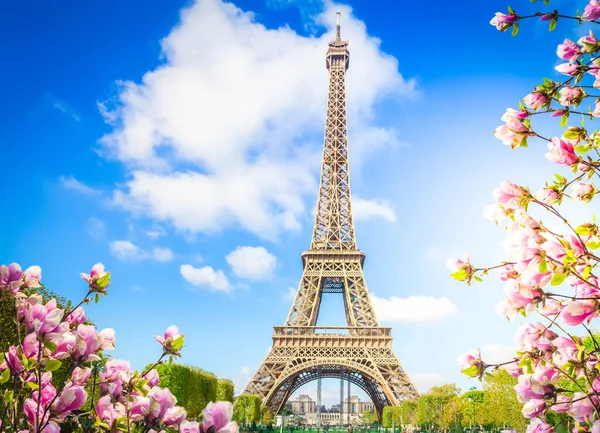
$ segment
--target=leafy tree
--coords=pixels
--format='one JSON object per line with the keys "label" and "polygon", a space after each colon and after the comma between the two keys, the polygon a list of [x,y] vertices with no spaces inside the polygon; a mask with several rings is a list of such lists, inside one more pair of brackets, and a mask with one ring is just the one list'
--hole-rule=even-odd
{"label": "leafy tree", "polygon": [[527,421],[521,414],[522,404],[518,403],[514,387],[517,383],[517,379],[504,370],[498,370],[486,376],[484,384],[484,399],[483,403],[491,424],[498,428],[513,428],[520,432],[526,431]]}
{"label": "leafy tree", "polygon": [[238,395],[234,411],[233,420],[243,424],[260,422],[261,416],[261,398],[256,395],[246,394]]}
{"label": "leafy tree", "polygon": [[431,387],[430,391],[420,397],[418,401],[417,418],[417,423],[423,426],[440,427],[443,413],[449,402],[460,394],[460,389],[454,384],[448,384],[446,385]]}

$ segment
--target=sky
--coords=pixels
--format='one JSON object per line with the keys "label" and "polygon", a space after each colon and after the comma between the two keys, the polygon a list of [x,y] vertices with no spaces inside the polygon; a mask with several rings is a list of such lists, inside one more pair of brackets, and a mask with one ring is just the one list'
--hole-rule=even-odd
{"label": "sky", "polygon": [[[492,202],[491,192],[504,178],[539,189],[557,168],[544,158],[545,148],[539,143],[513,152],[492,136],[505,109],[516,105],[544,76],[557,78],[555,47],[566,37],[576,38],[582,31],[568,23],[549,34],[544,23],[523,24],[517,39],[498,32],[488,23],[496,11],[506,11],[506,1],[492,0],[465,4],[354,0],[340,3],[316,0],[198,0],[60,1],[23,0],[0,5],[0,37],[5,62],[0,71],[0,144],[5,204],[0,219],[0,263],[41,266],[46,287],[77,302],[85,293],[85,283],[77,276],[101,261],[113,275],[108,297],[85,310],[99,328],[114,327],[118,344],[113,356],[128,359],[139,369],[159,357],[161,348],[152,338],[174,323],[187,338],[181,361],[232,379],[240,392],[268,352],[273,326],[284,325],[302,271],[300,254],[309,247],[318,187],[327,88],[326,49],[334,31],[335,11],[341,11],[342,38],[349,40],[351,57],[347,78],[347,94],[352,196],[358,246],[367,253],[364,274],[381,325],[393,327],[394,351],[422,393],[434,385],[456,383],[464,389],[481,385],[460,375],[457,356],[478,346],[488,359],[502,361],[512,355],[516,325],[495,314],[495,306],[502,298],[502,285],[493,278],[470,288],[449,279],[446,260],[470,252],[474,264],[491,265],[502,260],[504,231],[483,217],[483,209]],[[330,294],[323,301],[319,325],[344,325],[342,299]],[[338,383],[327,380],[323,400],[330,405],[339,397]],[[523,15],[542,5],[516,0],[510,5]],[[582,0],[553,1],[552,7],[585,5]],[[315,394],[314,382],[298,392]]]}

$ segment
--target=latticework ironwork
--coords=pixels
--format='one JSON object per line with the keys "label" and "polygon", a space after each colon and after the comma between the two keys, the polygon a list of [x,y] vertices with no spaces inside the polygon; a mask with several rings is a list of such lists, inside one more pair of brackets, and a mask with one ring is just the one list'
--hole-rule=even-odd
{"label": "latticework ironwork", "polygon": [[[274,327],[272,349],[243,392],[261,396],[265,406],[278,413],[294,391],[304,384],[319,378],[340,378],[355,384],[370,396],[380,417],[384,405],[398,405],[401,401],[418,397],[416,388],[401,366],[392,349],[391,328],[380,327],[370,300],[363,273],[365,254],[356,247],[351,208],[348,157],[345,87],[345,74],[349,64],[348,41],[341,41],[338,23],[335,40],[330,42],[325,62],[330,76],[321,179],[315,224],[310,249],[302,254],[304,270],[300,284],[284,327]],[[347,327],[316,327],[323,292],[343,294]]]}

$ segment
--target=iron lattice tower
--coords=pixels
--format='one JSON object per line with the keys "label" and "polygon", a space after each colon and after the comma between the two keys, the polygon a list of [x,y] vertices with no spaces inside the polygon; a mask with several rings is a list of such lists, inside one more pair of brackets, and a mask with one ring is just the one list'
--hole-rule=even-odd
{"label": "iron lattice tower", "polygon": [[[363,273],[365,254],[356,245],[351,206],[346,109],[345,77],[349,64],[348,42],[341,40],[338,21],[335,40],[330,42],[326,57],[326,66],[329,72],[329,85],[320,186],[315,223],[310,249],[302,254],[303,276],[284,327],[274,327],[272,349],[242,393],[261,395],[264,405],[278,414],[293,392],[306,383],[323,378],[339,378],[353,383],[366,392],[373,402],[380,418],[384,405],[399,405],[401,401],[419,397],[418,391],[401,366],[392,349],[391,328],[380,327],[370,300]],[[316,327],[322,293],[339,293],[343,295],[347,327]]]}

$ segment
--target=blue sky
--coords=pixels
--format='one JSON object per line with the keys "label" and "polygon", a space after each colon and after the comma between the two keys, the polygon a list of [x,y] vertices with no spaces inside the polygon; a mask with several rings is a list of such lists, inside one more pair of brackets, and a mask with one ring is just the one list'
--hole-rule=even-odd
{"label": "blue sky", "polygon": [[[393,327],[395,352],[422,392],[434,384],[454,382],[465,388],[476,384],[460,376],[456,356],[476,346],[495,358],[509,355],[516,326],[493,313],[501,296],[501,285],[492,279],[471,289],[448,279],[445,259],[470,251],[475,263],[490,264],[501,260],[503,231],[483,218],[482,209],[492,201],[491,190],[505,178],[539,188],[556,169],[544,158],[542,145],[513,153],[492,136],[506,107],[514,106],[542,76],[554,76],[555,47],[565,37],[577,37],[580,31],[568,24],[548,35],[543,22],[523,26],[517,39],[498,32],[488,23],[495,12],[506,10],[505,0],[468,3],[439,2],[427,7],[419,2],[358,1],[336,4],[318,1],[255,0],[139,1],[44,2],[27,0],[0,5],[0,27],[5,65],[1,70],[0,141],[4,164],[0,176],[6,199],[0,222],[0,262],[43,266],[45,286],[77,301],[85,288],[78,275],[100,261],[114,274],[109,297],[86,310],[100,328],[113,327],[117,333],[116,357],[128,358],[139,368],[154,360],[160,348],[151,338],[173,323],[187,336],[183,361],[232,379],[242,388],[269,350],[272,325],[283,325],[302,271],[300,253],[309,247],[316,198],[327,84],[324,56],[337,10],[342,10],[342,34],[350,40],[351,64],[347,75],[351,172],[358,244],[367,254],[365,274],[383,325]],[[342,325],[341,299],[325,299],[320,324]],[[510,3],[521,14],[537,7],[524,0]],[[582,5],[585,1],[554,1],[552,7]],[[333,383],[325,401],[334,402],[337,391]]]}

